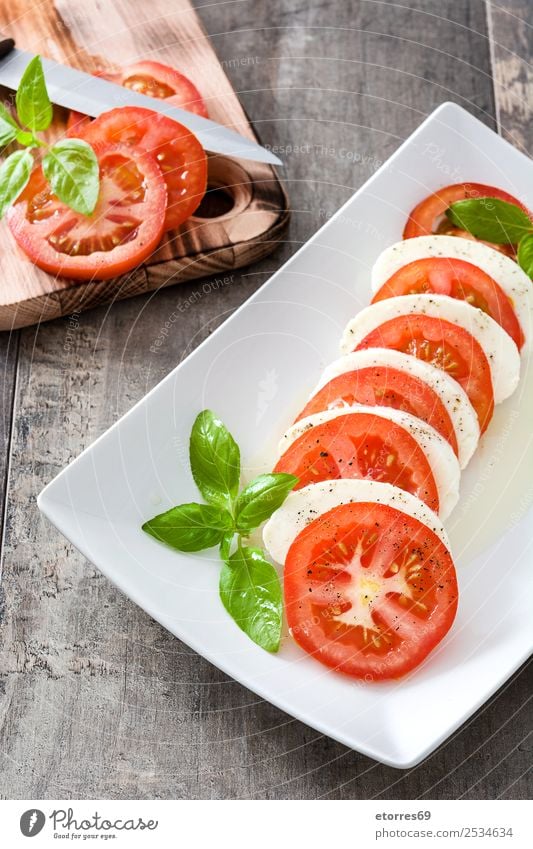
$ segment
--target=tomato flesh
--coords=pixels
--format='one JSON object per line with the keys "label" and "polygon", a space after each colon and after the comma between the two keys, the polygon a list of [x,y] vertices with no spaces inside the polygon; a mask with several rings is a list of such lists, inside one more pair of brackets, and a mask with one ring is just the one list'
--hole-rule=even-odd
{"label": "tomato flesh", "polygon": [[[513,196],[502,190],[495,187],[474,183],[460,183],[444,187],[426,198],[411,211],[403,234],[404,239],[433,234],[443,234],[456,236],[473,240],[477,240],[470,233],[454,226],[445,214],[446,209],[453,203],[462,200],[474,198],[497,198],[517,206],[531,217],[531,214],[524,205]],[[515,246],[485,242],[491,247],[513,258],[516,253]]]}
{"label": "tomato flesh", "polygon": [[401,677],[419,665],[443,638],[453,623],[457,607],[458,591],[454,565],[450,554],[438,536],[419,521],[389,506],[375,503],[349,503],[335,508],[314,520],[294,540],[287,555],[284,573],[284,587],[287,619],[292,636],[303,649],[327,666],[351,676],[370,681]]}
{"label": "tomato flesh", "polygon": [[386,366],[372,366],[341,374],[331,380],[312,397],[295,421],[325,410],[340,408],[358,403],[370,406],[380,405],[395,408],[414,415],[433,427],[449,442],[456,455],[458,454],[458,444],[453,424],[445,406],[435,391],[422,380],[405,372]]}
{"label": "tomato flesh", "polygon": [[94,146],[103,142],[126,145],[149,152],[156,160],[167,186],[168,199],[164,226],[165,230],[177,228],[193,214],[204,196],[207,182],[207,161],[203,147],[194,135],[182,125],[150,110],[133,107],[121,107],[104,113],[84,127],[78,136]]}
{"label": "tomato flesh", "polygon": [[483,349],[474,337],[462,327],[442,319],[420,314],[413,314],[398,317],[385,322],[370,333],[359,344],[355,350],[377,347],[391,348],[414,356],[448,373],[463,387],[475,410],[479,421],[481,433],[485,431],[492,417],[494,406],[492,382],[489,363]]}
{"label": "tomato flesh", "polygon": [[274,471],[292,474],[300,479],[295,489],[324,480],[345,478],[374,480],[393,484],[423,500],[436,513],[439,509],[439,496],[433,473],[423,450],[410,433],[400,425],[381,416],[363,412],[342,415],[308,429],[292,443],[277,463]]}
{"label": "tomato flesh", "polygon": [[121,146],[104,146],[96,149],[100,170],[100,192],[96,208],[91,216],[85,216],[70,209],[54,195],[40,168],[34,170],[27,186],[15,204],[7,212],[8,224],[17,242],[34,263],[50,273],[75,279],[107,279],[130,270],[144,261],[158,245],[162,235],[166,204],[166,186],[158,166],[150,155]]}
{"label": "tomato flesh", "polygon": [[524,336],[517,317],[507,296],[498,284],[486,273],[471,263],[459,259],[440,257],[434,257],[417,260],[402,267],[387,280],[373,297],[372,303],[403,295],[432,293],[449,296],[455,299],[463,300],[485,312],[499,324],[511,337],[520,349],[524,342]]}

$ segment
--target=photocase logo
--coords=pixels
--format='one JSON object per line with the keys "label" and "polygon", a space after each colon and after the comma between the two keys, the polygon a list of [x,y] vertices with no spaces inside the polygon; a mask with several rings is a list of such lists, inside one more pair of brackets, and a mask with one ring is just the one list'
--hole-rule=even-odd
{"label": "photocase logo", "polygon": [[33,837],[40,833],[46,821],[45,815],[40,809],[30,809],[23,813],[20,819],[20,829],[23,835],[27,837]]}

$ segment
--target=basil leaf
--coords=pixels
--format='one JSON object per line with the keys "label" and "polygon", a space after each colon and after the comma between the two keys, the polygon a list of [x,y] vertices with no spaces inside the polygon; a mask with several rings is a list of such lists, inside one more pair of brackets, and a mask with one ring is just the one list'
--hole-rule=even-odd
{"label": "basil leaf", "polygon": [[232,530],[223,536],[222,540],[220,544],[220,556],[223,561],[228,561],[230,553],[232,543],[234,535],[234,531]]}
{"label": "basil leaf", "polygon": [[190,464],[193,477],[198,488],[206,501],[226,507],[230,506],[238,491],[240,474],[240,451],[235,441],[223,423],[209,410],[204,410],[197,417],[192,428],[190,440]]}
{"label": "basil leaf", "polygon": [[16,135],[16,139],[18,143],[28,147],[29,146],[35,146],[36,140],[32,132],[18,129]]}
{"label": "basil leaf", "polygon": [[20,81],[16,96],[16,104],[19,121],[34,132],[44,130],[50,126],[52,119],[52,106],[47,92],[41,60],[40,56],[35,56],[27,66]]}
{"label": "basil leaf", "polygon": [[236,524],[238,531],[249,531],[256,528],[270,517],[275,510],[279,508],[289,493],[298,481],[293,475],[281,473],[271,473],[258,476],[247,486],[241,492],[238,497],[235,508]]}
{"label": "basil leaf", "polygon": [[99,187],[99,168],[96,156],[91,146],[87,143],[79,139],[66,139],[54,145],[45,156],[42,163],[43,171],[57,197],[75,211],[85,215],[90,215],[94,210],[98,199]]}
{"label": "basil leaf", "polygon": [[223,566],[220,574],[219,589],[221,599],[227,611],[241,629],[258,645],[270,652],[277,652],[281,637],[282,611],[282,597],[280,581],[277,573],[273,566],[265,560],[261,550],[249,547],[240,547]]}
{"label": "basil leaf", "polygon": [[4,215],[8,207],[12,205],[28,183],[33,165],[33,158],[31,154],[28,150],[16,151],[6,158],[0,167],[0,219]]}
{"label": "basil leaf", "polygon": [[195,503],[189,503],[174,507],[163,513],[156,516],[143,524],[142,529],[153,537],[179,551],[192,552],[210,548],[220,543],[226,532],[232,527],[232,517],[227,511],[213,506]]}
{"label": "basil leaf", "polygon": [[500,244],[516,244],[524,234],[533,230],[533,223],[523,210],[515,205],[496,198],[479,198],[462,200],[452,204],[446,211],[446,215],[453,224],[469,232],[477,238]]}
{"label": "basil leaf", "polygon": [[19,128],[6,107],[0,102],[0,148],[8,144],[16,138]]}
{"label": "basil leaf", "polygon": [[533,233],[529,233],[522,237],[518,245],[517,258],[518,263],[528,276],[533,278]]}

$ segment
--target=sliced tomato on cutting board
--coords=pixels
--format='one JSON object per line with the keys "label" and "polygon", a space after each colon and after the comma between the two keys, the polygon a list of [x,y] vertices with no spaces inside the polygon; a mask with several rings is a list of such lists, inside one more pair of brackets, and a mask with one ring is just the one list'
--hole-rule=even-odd
{"label": "sliced tomato on cutting board", "polygon": [[127,272],[147,259],[158,244],[162,236],[167,196],[166,185],[156,161],[149,154],[125,146],[95,146],[100,168],[100,192],[95,211],[89,217],[73,211],[54,195],[40,168],[34,170],[24,191],[14,205],[7,212],[8,225],[18,244],[35,264],[52,274],[82,280],[107,279]]}
{"label": "sliced tomato on cutting board", "polygon": [[389,348],[412,355],[446,372],[462,386],[476,412],[481,432],[485,431],[492,417],[494,406],[494,400],[490,366],[486,356],[479,342],[467,331],[452,322],[422,314],[409,314],[386,321],[370,333],[359,343],[356,350],[378,347]]}
{"label": "sliced tomato on cutting board", "polygon": [[[454,226],[452,222],[446,217],[445,211],[451,204],[461,200],[476,198],[496,198],[518,206],[522,210],[531,217],[531,213],[521,202],[508,193],[496,187],[475,183],[459,183],[444,187],[424,199],[410,212],[403,234],[404,239],[434,234],[452,235],[472,240],[477,240],[470,233]],[[497,244],[486,242],[491,247],[513,258],[515,254],[514,246]]]}
{"label": "sliced tomato on cutting board", "polygon": [[517,317],[506,294],[493,278],[473,264],[459,259],[440,257],[433,257],[416,260],[404,266],[394,273],[381,287],[373,297],[372,303],[401,295],[434,293],[462,300],[482,310],[497,322],[512,338],[519,349],[523,346],[524,336]]}
{"label": "sliced tomato on cutting board", "polygon": [[203,147],[194,135],[182,125],[150,110],[133,107],[121,107],[104,113],[82,129],[78,136],[94,146],[103,143],[127,145],[148,152],[155,158],[166,182],[168,195],[164,230],[177,228],[196,210],[205,193],[207,181],[207,160]]}
{"label": "sliced tomato on cutting board", "polygon": [[294,640],[313,657],[329,667],[354,677],[372,681],[401,677],[420,664],[442,639],[452,625],[457,607],[458,591],[454,565],[450,554],[441,540],[432,530],[416,519],[387,505],[374,503],[349,503],[337,507],[317,518],[298,535],[290,547],[285,561],[284,586],[287,620]]}
{"label": "sliced tomato on cutting board", "polygon": [[362,412],[343,415],[309,428],[290,445],[276,464],[273,472],[293,474],[300,479],[295,489],[321,481],[347,478],[375,480],[392,484],[415,495],[438,514],[439,508],[439,498],[437,486],[429,463],[422,448],[405,428],[381,416]]}
{"label": "sliced tomato on cutting board", "polygon": [[391,407],[407,412],[421,419],[440,433],[450,444],[457,455],[458,451],[457,440],[453,424],[444,404],[435,391],[420,379],[407,373],[388,366],[370,366],[338,375],[313,395],[295,421],[325,410],[339,408],[357,403],[372,406],[377,405]]}
{"label": "sliced tomato on cutting board", "polygon": [[207,109],[200,93],[195,85],[186,76],[170,66],[156,61],[145,60],[126,66],[115,73],[106,74],[107,78],[113,82],[127,88],[150,97],[165,99],[175,106],[208,118]]}
{"label": "sliced tomato on cutting board", "polygon": [[[201,116],[208,117],[207,109],[200,93],[194,84],[184,75],[173,68],[160,62],[145,60],[124,67],[117,72],[105,71],[95,71],[92,75],[102,77],[114,83],[150,97],[162,99],[167,99],[170,104]],[[79,131],[84,126],[90,123],[92,119],[82,113],[70,111],[66,127],[70,131]]]}

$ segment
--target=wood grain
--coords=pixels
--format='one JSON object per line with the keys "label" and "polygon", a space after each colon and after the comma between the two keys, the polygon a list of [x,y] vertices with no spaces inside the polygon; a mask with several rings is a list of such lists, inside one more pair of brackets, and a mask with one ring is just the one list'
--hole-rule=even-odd
{"label": "wood grain", "polygon": [[530,156],[533,146],[533,69],[531,61],[533,54],[533,23],[532,6],[530,0],[515,0],[511,3],[495,4],[488,0],[487,11],[489,26],[493,37],[491,41],[495,92],[496,92],[497,116],[500,132],[514,145]]}
{"label": "wood grain", "polygon": [[[4,693],[0,695],[0,793],[11,798],[367,798],[402,799],[527,797],[532,743],[527,739],[531,669],[522,670],[450,740],[420,767],[403,772],[384,767],[335,743],[258,699],[169,635],[115,589],[41,519],[34,503],[37,492],[73,457],[121,415],[236,308],[333,213],[439,102],[453,98],[493,127],[495,108],[485,3],[427,0],[401,3],[281,0],[275,4],[201,1],[200,12],[218,56],[265,143],[287,145],[285,172],[294,207],[290,234],[274,254],[245,271],[220,274],[205,283],[192,282],[20,332],[3,562],[5,603],[0,660]],[[172,332],[155,354],[149,348],[172,315]],[[506,2],[505,7],[520,17],[517,4]]]}
{"label": "wood grain", "polygon": [[[248,264],[271,253],[288,222],[287,197],[273,169],[265,164],[230,159],[222,156],[209,156],[208,201],[178,230],[167,233],[162,243],[145,264],[124,277],[109,281],[77,282],[53,277],[34,266],[16,246],[5,224],[0,227],[0,330],[8,330],[37,323],[181,282]],[[158,59],[177,67],[199,85],[211,118],[232,127],[249,138],[255,137],[238,99],[203,30],[196,13],[187,0],[156,0],[147,4],[137,3],[135,23],[131,21],[131,4],[125,0],[113,0],[103,13],[100,0],[43,0],[39,4],[39,14],[35,16],[26,0],[3,0],[0,4],[0,26],[11,34],[19,47],[85,70],[108,69],[153,55],[156,43]],[[221,215],[204,214],[212,195],[221,191],[230,199],[230,208]],[[66,130],[67,111],[56,108],[54,124],[48,132],[49,138],[62,137]],[[4,89],[2,99],[7,100],[13,95]]]}

